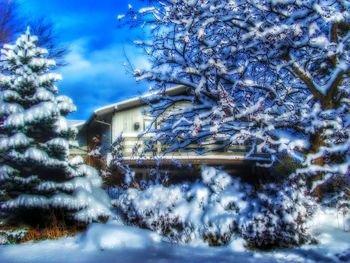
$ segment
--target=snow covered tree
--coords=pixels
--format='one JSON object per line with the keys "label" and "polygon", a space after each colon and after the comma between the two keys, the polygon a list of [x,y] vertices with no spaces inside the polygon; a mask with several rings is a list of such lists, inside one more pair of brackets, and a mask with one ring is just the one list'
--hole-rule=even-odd
{"label": "snow covered tree", "polygon": [[56,60],[56,67],[58,67],[66,65],[65,56],[67,55],[68,51],[67,47],[61,44],[58,38],[58,34],[54,24],[49,20],[44,17],[37,18],[27,17],[20,12],[21,5],[20,1],[12,0],[0,0],[0,45],[2,46],[7,43],[15,41],[19,34],[25,29],[25,25],[28,24],[30,25],[32,34],[38,36],[38,46],[45,48],[49,50],[48,58]]}
{"label": "snow covered tree", "polygon": [[[0,202],[0,211],[8,216],[25,221],[44,220],[48,210],[58,211],[59,215],[63,214],[64,218],[85,223],[108,218],[110,214],[108,197],[101,188],[101,180],[96,171],[92,168],[84,164],[80,156],[69,161],[69,146],[76,133],[67,123],[65,116],[76,109],[70,98],[57,95],[58,90],[54,83],[62,78],[59,74],[50,73],[49,69],[55,65],[55,61],[47,58],[47,50],[36,46],[37,37],[31,35],[28,28],[26,33],[20,36],[14,45],[5,45],[1,52],[0,99],[0,185],[3,192]],[[36,219],[32,218],[37,215]]]}
{"label": "snow covered tree", "polygon": [[[125,19],[133,26],[148,26],[150,39],[135,41],[148,55],[153,67],[134,71],[137,79],[152,81],[156,90],[164,90],[174,85],[182,85],[187,88],[187,95],[175,96],[156,95],[150,99],[151,112],[160,125],[156,130],[155,141],[174,146],[168,151],[174,151],[193,143],[201,145],[209,141],[220,142],[222,149],[236,143],[251,147],[248,156],[256,151],[270,153],[274,159],[278,152],[285,152],[302,163],[304,168],[297,170],[298,174],[308,175],[312,180],[317,179],[318,183],[312,186],[313,191],[321,184],[338,177],[349,177],[350,155],[350,124],[349,120],[350,102],[350,2],[346,0],[235,0],[180,0],[176,1],[151,1],[151,6],[137,11],[130,7]],[[187,105],[168,111],[180,103]],[[203,148],[197,151],[202,153],[211,149]],[[165,111],[167,118],[163,118]]]}
{"label": "snow covered tree", "polygon": [[110,156],[110,160],[108,166],[108,168],[109,176],[116,175],[121,179],[121,182],[120,182],[123,187],[128,188],[133,182],[135,176],[135,172],[130,168],[130,166],[123,161],[124,153],[123,155],[124,149],[124,138],[122,133],[121,133],[112,144],[112,148]]}

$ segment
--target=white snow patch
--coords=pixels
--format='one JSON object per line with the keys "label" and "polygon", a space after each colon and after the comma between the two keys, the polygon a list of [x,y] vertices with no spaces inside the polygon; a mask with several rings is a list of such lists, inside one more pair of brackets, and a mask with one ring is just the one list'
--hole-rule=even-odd
{"label": "white snow patch", "polygon": [[144,249],[161,240],[160,236],[153,232],[132,227],[128,226],[123,226],[115,222],[110,222],[106,224],[91,224],[88,229],[86,233],[82,235],[80,239],[80,243],[83,248],[87,250],[100,250],[128,248],[129,249]]}
{"label": "white snow patch", "polygon": [[297,248],[275,250],[266,252],[254,251],[248,251],[244,246],[244,242],[239,239],[233,240],[227,247],[213,248],[200,246],[178,245],[165,242],[158,235],[147,230],[121,225],[115,221],[111,221],[106,224],[92,224],[86,232],[75,237],[66,238],[54,241],[46,241],[35,243],[29,243],[17,245],[0,246],[1,263],[17,263],[21,262],[32,263],[56,263],[60,262],[71,263],[91,263],[102,262],[107,263],[130,262],[196,262],[200,263],[209,262],[257,262],[261,263],[268,262],[307,262],[311,263],[322,262],[340,262],[339,257],[342,256],[343,262],[350,262],[350,233],[344,232],[337,227],[333,216],[337,213],[333,210],[319,212],[313,227],[314,231],[319,232],[319,236],[324,238],[319,245],[310,245]]}

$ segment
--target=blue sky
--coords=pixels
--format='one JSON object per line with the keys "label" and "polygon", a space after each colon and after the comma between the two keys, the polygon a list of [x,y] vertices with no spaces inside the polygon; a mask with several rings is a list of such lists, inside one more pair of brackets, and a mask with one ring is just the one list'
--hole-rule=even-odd
{"label": "blue sky", "polygon": [[70,52],[67,58],[69,65],[59,70],[63,77],[62,81],[58,83],[60,93],[71,97],[78,108],[77,112],[70,115],[68,119],[87,119],[96,108],[134,96],[139,95],[147,89],[147,83],[137,84],[124,65],[126,61],[125,52],[133,65],[137,67],[143,67],[148,64],[146,57],[131,44],[131,39],[142,38],[142,32],[119,27],[117,15],[127,12],[129,2],[136,8],[145,5],[139,0],[20,0],[19,2],[23,13],[34,18],[43,16],[51,20],[56,27],[62,42],[69,47]]}

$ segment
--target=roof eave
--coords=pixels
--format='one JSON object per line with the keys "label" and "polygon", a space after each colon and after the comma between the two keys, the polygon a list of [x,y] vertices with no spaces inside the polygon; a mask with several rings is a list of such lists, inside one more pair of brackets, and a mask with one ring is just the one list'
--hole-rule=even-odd
{"label": "roof eave", "polygon": [[[94,112],[90,117],[85,123],[84,125],[87,125],[97,117],[112,113],[119,110],[122,110],[139,106],[146,105],[146,102],[143,100],[146,98],[156,94],[157,93],[149,93],[138,97],[136,97],[106,106],[98,109],[94,111]],[[175,87],[167,89],[166,93],[170,95],[175,95],[179,92],[185,91],[185,87],[180,85]]]}

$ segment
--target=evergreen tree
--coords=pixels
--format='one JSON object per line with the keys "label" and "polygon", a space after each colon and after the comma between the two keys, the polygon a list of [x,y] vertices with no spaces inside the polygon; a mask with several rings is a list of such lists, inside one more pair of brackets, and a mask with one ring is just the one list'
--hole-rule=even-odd
{"label": "evergreen tree", "polygon": [[66,218],[87,223],[108,217],[110,213],[108,196],[100,189],[101,180],[96,171],[92,168],[84,164],[81,157],[69,160],[69,145],[76,135],[76,131],[68,125],[65,116],[76,109],[70,98],[57,95],[58,90],[54,83],[62,78],[57,73],[50,73],[49,69],[55,65],[55,61],[47,59],[47,50],[36,46],[37,37],[31,35],[28,28],[26,34],[20,36],[14,45],[5,45],[1,52],[0,99],[0,187],[2,194],[0,212],[16,218],[20,215],[22,220],[33,220],[33,215],[46,215],[48,210],[58,211]]}

